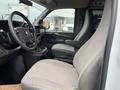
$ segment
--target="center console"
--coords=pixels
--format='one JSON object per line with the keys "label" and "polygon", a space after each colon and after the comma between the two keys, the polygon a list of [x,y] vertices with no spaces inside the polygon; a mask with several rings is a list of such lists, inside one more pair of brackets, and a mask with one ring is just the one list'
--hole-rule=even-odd
{"label": "center console", "polygon": [[24,59],[26,66],[26,68],[29,69],[32,67],[30,66],[34,66],[32,65],[39,61],[42,57],[46,55],[48,51],[47,47],[41,46],[40,47],[36,47],[36,49],[32,51],[28,51],[23,55],[25,60]]}

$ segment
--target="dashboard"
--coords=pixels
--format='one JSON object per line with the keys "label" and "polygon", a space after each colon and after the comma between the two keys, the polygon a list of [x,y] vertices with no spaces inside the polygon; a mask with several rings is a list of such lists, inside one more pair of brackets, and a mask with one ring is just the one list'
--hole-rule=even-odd
{"label": "dashboard", "polygon": [[[23,53],[24,51],[15,41],[12,37],[10,33],[9,25],[8,24],[8,20],[0,20],[0,65],[1,65],[9,60],[9,58],[10,58]],[[36,26],[35,27],[37,35],[37,38],[38,44],[41,40],[41,36],[44,35],[44,30],[42,29],[40,28],[42,27]],[[22,22],[17,21],[13,21],[13,26],[15,27],[19,27],[24,24],[23,28],[24,27],[26,27],[26,24]]]}
{"label": "dashboard", "polygon": [[[2,58],[6,58],[4,57],[8,58],[8,56],[9,56],[14,53],[15,53],[21,49],[17,44],[13,44],[14,42],[13,41],[15,40],[12,40],[12,36],[11,36],[8,24],[8,20],[0,20],[0,61],[1,59],[0,64],[1,64],[2,60],[3,62]],[[21,25],[22,24],[24,24],[22,22],[14,21],[13,22],[14,27],[17,27]]]}
{"label": "dashboard", "polygon": [[[0,20],[0,58],[2,56],[6,56],[4,55],[9,53],[7,52],[12,52],[16,50],[14,49],[18,49],[19,46],[13,38],[11,34],[10,35],[10,30],[8,24],[8,20]],[[35,26],[35,27],[37,34],[38,41],[42,40],[41,39],[41,36],[43,32],[40,28],[42,27]],[[26,27],[26,23],[21,22],[17,21],[13,21],[13,24],[14,28],[19,27],[21,26]]]}
{"label": "dashboard", "polygon": [[[16,45],[16,43],[12,37],[10,33],[9,27],[8,24],[8,20],[0,20],[0,46],[4,46],[2,47],[9,49],[10,48],[14,48]],[[13,24],[14,28],[18,27],[24,24],[23,22],[15,21],[13,21]]]}

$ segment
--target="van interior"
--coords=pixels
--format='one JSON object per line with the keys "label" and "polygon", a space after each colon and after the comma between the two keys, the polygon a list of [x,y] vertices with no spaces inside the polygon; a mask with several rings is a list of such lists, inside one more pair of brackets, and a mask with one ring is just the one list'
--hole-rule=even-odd
{"label": "van interior", "polygon": [[0,12],[0,90],[99,90],[100,79],[101,75],[102,64],[104,56],[105,47],[107,39],[110,24],[111,20],[112,4],[112,0],[52,0],[14,0],[4,1],[0,1],[1,7]]}

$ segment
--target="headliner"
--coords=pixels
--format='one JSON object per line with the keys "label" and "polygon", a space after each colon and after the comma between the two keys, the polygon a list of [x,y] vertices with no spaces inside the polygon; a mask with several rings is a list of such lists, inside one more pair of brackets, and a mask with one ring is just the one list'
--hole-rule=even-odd
{"label": "headliner", "polygon": [[53,10],[53,9],[57,9],[68,8],[86,8],[88,6],[89,0],[31,0],[46,7]]}

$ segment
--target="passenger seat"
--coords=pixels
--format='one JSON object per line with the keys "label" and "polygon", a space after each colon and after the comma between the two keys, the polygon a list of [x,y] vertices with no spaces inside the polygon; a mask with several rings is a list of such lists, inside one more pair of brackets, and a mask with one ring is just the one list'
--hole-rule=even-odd
{"label": "passenger seat", "polygon": [[54,57],[54,58],[61,59],[67,59],[72,60],[73,58],[73,57],[78,49],[92,36],[95,31],[93,27],[93,18],[92,20],[93,16],[93,15],[91,11],[90,10],[86,10],[86,12],[83,26],[79,33],[77,35],[74,39],[75,40],[67,40],[66,39],[65,44],[57,44],[53,45],[52,49],[52,53]]}

